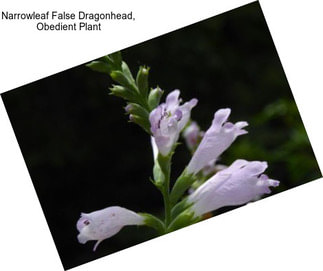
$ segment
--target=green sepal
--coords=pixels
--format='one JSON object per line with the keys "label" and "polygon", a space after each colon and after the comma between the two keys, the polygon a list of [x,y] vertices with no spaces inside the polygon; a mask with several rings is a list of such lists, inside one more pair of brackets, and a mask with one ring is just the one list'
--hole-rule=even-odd
{"label": "green sepal", "polygon": [[170,164],[171,158],[173,154],[173,151],[171,151],[168,155],[164,156],[160,153],[158,153],[157,160],[159,165],[161,169],[165,174],[169,174],[170,170],[170,166],[171,166]]}
{"label": "green sepal", "polygon": [[94,71],[104,73],[109,75],[111,73],[112,69],[111,65],[110,65],[107,63],[100,61],[93,61],[85,65]]}
{"label": "green sepal", "polygon": [[160,100],[163,94],[163,92],[159,87],[155,87],[157,88],[151,90],[148,97],[148,105],[150,109],[151,110],[152,110],[158,106],[160,102]]}
{"label": "green sepal", "polygon": [[167,174],[168,175],[169,175],[170,169],[170,163],[171,157],[173,153],[168,154],[167,156],[162,156],[159,152],[157,158],[155,161],[154,168],[153,167],[154,184],[161,190],[164,186]]}
{"label": "green sepal", "polygon": [[161,235],[165,233],[165,226],[163,222],[161,220],[154,216],[150,214],[146,213],[137,213],[140,215],[143,217],[144,217],[144,223],[145,225],[153,228]]}
{"label": "green sepal", "polygon": [[110,88],[111,94],[112,94],[119,97],[123,98],[129,101],[133,101],[137,99],[137,96],[129,89],[125,87],[118,85],[114,85]]}
{"label": "green sepal", "polygon": [[139,92],[146,100],[147,98],[149,86],[148,88],[148,82],[149,68],[147,67],[140,66],[139,70],[137,74],[136,81],[136,83],[138,87]]}
{"label": "green sepal", "polygon": [[166,230],[167,232],[171,232],[177,230],[195,223],[201,220],[201,218],[195,216],[193,211],[190,209],[186,209],[186,210],[179,214],[171,223]]}
{"label": "green sepal", "polygon": [[154,179],[153,182],[156,187],[160,190],[162,190],[163,187],[165,182],[165,176],[161,169],[160,165],[159,164],[156,160],[153,169],[153,175]]}
{"label": "green sepal", "polygon": [[144,118],[140,116],[132,114],[130,114],[129,118],[131,122],[133,122],[137,124],[143,128],[149,135],[150,133],[150,123],[148,119],[149,118]]}
{"label": "green sepal", "polygon": [[183,195],[186,190],[196,181],[197,177],[193,174],[191,174],[187,173],[186,168],[181,175],[180,175],[176,181],[170,194],[170,201],[172,205],[176,204],[176,203]]}

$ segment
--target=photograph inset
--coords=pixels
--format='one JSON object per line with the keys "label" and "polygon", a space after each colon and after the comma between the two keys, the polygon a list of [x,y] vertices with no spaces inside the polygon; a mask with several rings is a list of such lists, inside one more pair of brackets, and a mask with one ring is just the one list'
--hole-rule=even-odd
{"label": "photograph inset", "polygon": [[250,4],[120,51],[112,53],[90,62],[7,92],[1,95],[64,267],[68,269],[223,213],[243,205],[322,177],[258,1]]}

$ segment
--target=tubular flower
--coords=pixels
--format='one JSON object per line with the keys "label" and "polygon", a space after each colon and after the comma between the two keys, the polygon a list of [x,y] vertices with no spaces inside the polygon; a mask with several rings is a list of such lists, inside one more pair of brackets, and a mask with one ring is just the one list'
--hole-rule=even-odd
{"label": "tubular flower", "polygon": [[186,144],[189,149],[189,150],[193,151],[195,150],[204,134],[205,133],[201,131],[200,128],[196,122],[192,121],[188,127],[184,129],[183,134]]}
{"label": "tubular flower", "polygon": [[117,206],[113,206],[107,208],[89,213],[81,213],[81,216],[76,225],[79,232],[77,237],[79,242],[83,244],[90,240],[97,240],[97,241],[93,249],[94,252],[98,245],[105,239],[109,238],[114,235],[118,233],[124,226],[131,225],[144,225],[144,217],[128,209]]}
{"label": "tubular flower", "polygon": [[226,121],[231,113],[231,109],[227,108],[218,110],[214,115],[211,127],[205,133],[202,140],[194,154],[187,168],[187,172],[196,174],[203,168],[208,165],[209,162],[219,157],[234,141],[239,135],[247,134],[247,131],[241,128],[247,127],[248,123],[244,121],[238,122],[234,124]]}
{"label": "tubular flower", "polygon": [[196,217],[225,206],[231,206],[244,204],[262,195],[271,193],[269,186],[275,187],[279,185],[279,181],[270,179],[263,173],[267,167],[267,162],[254,161],[250,162],[245,160],[237,160],[229,167],[222,170],[209,179],[188,197],[188,202],[194,204],[190,207]]}
{"label": "tubular flower", "polygon": [[218,172],[222,170],[227,168],[228,167],[222,164],[215,164],[215,160],[211,160],[211,162],[202,169],[202,172],[201,170],[203,176],[207,176],[211,174],[213,175]]}
{"label": "tubular flower", "polygon": [[151,126],[151,131],[156,143],[158,150],[163,156],[167,156],[171,151],[174,145],[177,141],[179,137],[181,131],[187,123],[190,118],[190,114],[191,110],[197,103],[197,99],[192,99],[180,106],[181,99],[179,99],[180,92],[179,90],[175,90],[168,94],[165,103],[161,104],[151,112],[149,118]]}

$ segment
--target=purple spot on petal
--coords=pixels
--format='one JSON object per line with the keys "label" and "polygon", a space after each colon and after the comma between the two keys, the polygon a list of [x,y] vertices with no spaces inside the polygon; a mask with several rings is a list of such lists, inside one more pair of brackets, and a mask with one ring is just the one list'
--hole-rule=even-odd
{"label": "purple spot on petal", "polygon": [[83,217],[82,217],[77,221],[77,225],[76,226],[79,232],[86,226],[90,224],[90,221],[87,219]]}
{"label": "purple spot on petal", "polygon": [[175,114],[175,118],[178,122],[179,121],[181,120],[183,115],[181,110],[178,109],[176,110],[174,116]]}

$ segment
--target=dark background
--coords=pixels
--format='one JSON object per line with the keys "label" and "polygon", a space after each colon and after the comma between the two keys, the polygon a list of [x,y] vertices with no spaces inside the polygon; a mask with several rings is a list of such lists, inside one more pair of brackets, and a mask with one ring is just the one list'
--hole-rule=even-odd
{"label": "dark background", "polygon": [[[134,124],[128,122],[123,108],[126,104],[120,99],[109,94],[108,88],[113,83],[108,76],[91,71],[82,65],[8,92],[1,95],[5,105],[63,264],[67,269],[150,239],[156,236],[154,231],[145,227],[126,227],[118,234],[100,244],[96,252],[92,252],[94,241],[81,246],[76,239],[78,233],[75,226],[81,212],[89,212],[113,205],[118,205],[135,211],[148,212],[162,216],[162,197],[148,179],[152,174],[153,164],[149,136]],[[281,181],[281,185],[272,192],[276,193],[291,188],[317,178],[321,175],[265,21],[258,2],[234,10],[135,46],[122,51],[123,57],[134,74],[140,65],[151,66],[150,86],[154,87],[158,85],[167,93],[176,88],[180,89],[184,101],[196,97],[199,101],[198,106],[193,109],[192,117],[205,130],[209,127],[215,111],[220,108],[229,107],[233,110],[230,118],[233,122],[244,120],[249,122],[249,134],[241,137],[222,156],[221,163],[230,164],[238,158],[268,161],[269,165],[267,172],[270,177]],[[173,177],[177,177],[191,158],[183,143],[177,149],[173,165]],[[218,213],[233,209],[223,207]]]}

